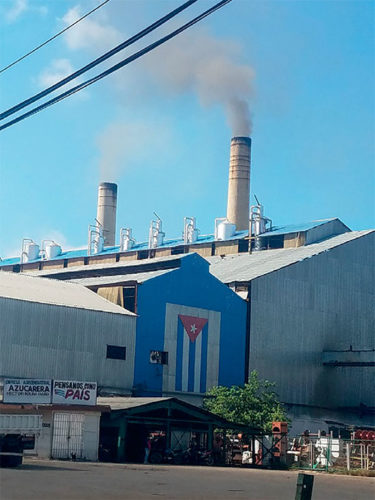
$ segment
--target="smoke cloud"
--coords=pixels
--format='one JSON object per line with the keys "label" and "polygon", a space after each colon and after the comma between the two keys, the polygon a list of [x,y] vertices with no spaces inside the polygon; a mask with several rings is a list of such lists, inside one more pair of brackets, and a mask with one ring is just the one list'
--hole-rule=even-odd
{"label": "smoke cloud", "polygon": [[[125,88],[132,87],[133,98],[143,101],[142,92],[146,95],[155,93],[155,86],[168,97],[173,95],[192,94],[197,95],[201,104],[206,107],[217,105],[222,106],[233,135],[250,135],[251,125],[249,106],[253,93],[254,70],[247,64],[241,63],[242,47],[233,41],[218,38],[201,25],[179,35],[113,76],[123,95]],[[80,29],[67,31],[65,38],[68,47],[73,50],[85,49],[99,53],[99,48],[111,48],[128,37],[115,26],[121,13],[116,3],[104,12],[99,12],[97,18],[86,19],[80,23]],[[66,25],[74,21],[82,14],[80,5],[69,10],[63,18],[63,23]],[[161,36],[184,23],[180,20],[172,22],[157,32],[157,36]],[[150,40],[135,44],[134,50],[146,45]],[[125,57],[124,52],[113,60]]]}
{"label": "smoke cloud", "polygon": [[250,135],[251,125],[249,102],[253,94],[254,71],[250,66],[237,62],[241,54],[241,49],[237,44],[219,39],[201,29],[194,32],[185,33],[162,46],[141,60],[143,66],[150,76],[159,86],[162,90],[169,94],[196,93],[203,106],[221,105],[226,113],[228,123],[232,129],[233,135]]}
{"label": "smoke cloud", "polygon": [[139,122],[140,123],[133,122],[129,123],[118,121],[120,122],[112,122],[97,138],[97,142],[100,153],[99,164],[99,169],[100,181],[112,182],[116,182],[122,171],[127,168],[138,167],[143,167],[150,162],[150,151],[159,157],[167,159],[167,152],[165,146],[170,140],[170,135],[168,129],[160,124],[155,124]]}
{"label": "smoke cloud", "polygon": [[[172,97],[195,95],[203,107],[221,106],[225,114],[233,136],[249,136],[251,132],[251,119],[249,106],[253,93],[254,70],[247,64],[243,63],[242,46],[232,41],[219,38],[201,25],[180,35],[116,73],[109,80],[115,86],[117,91],[115,95],[128,112],[134,109],[138,120],[140,114],[147,113],[147,106],[154,109],[163,105],[163,97],[167,103]],[[150,152],[157,150],[160,156],[165,154],[166,136],[172,134],[165,124],[155,123],[151,124],[148,116],[146,121],[135,123],[113,122],[96,138],[100,153],[99,168],[101,181],[116,181],[124,169],[149,162]],[[70,50],[87,50],[96,56],[103,51],[103,46],[107,49],[114,46],[129,36],[119,28],[118,21],[120,17],[119,4],[114,3],[107,9],[98,13],[95,17],[80,22],[80,29],[68,31],[64,36],[66,43]],[[78,5],[69,10],[61,21],[66,25],[76,20],[82,13],[82,8]],[[110,60],[111,64],[144,46],[152,40],[148,38]],[[184,22],[180,19],[159,30],[153,39],[171,31]],[[143,137],[147,137],[147,147],[145,147]]]}

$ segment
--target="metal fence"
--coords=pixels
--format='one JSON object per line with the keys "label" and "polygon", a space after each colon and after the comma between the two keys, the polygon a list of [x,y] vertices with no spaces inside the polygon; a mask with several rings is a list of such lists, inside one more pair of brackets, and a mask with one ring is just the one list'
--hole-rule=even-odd
{"label": "metal fence", "polygon": [[342,468],[348,470],[358,469],[367,470],[375,470],[375,440],[361,440],[353,439],[347,440],[336,438],[330,436],[310,437],[288,438],[287,460],[289,465],[294,465],[300,468],[315,470],[327,470],[331,468]]}
{"label": "metal fence", "polygon": [[53,434],[51,456],[56,459],[79,459],[83,458],[83,429],[85,418],[84,414],[55,413],[53,423]]}

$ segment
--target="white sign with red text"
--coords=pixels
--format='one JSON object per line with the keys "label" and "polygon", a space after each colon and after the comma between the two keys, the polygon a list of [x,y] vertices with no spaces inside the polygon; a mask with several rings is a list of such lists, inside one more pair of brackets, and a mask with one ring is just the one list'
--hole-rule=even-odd
{"label": "white sign with red text", "polygon": [[95,405],[97,396],[97,383],[95,382],[72,381],[62,380],[53,380],[52,399],[52,403],[57,404],[84,405]]}

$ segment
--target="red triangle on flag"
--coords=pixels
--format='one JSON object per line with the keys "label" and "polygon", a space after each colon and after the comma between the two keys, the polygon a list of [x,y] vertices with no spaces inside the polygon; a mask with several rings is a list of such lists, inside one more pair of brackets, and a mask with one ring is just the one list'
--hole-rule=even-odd
{"label": "red triangle on flag", "polygon": [[208,321],[209,319],[190,316],[180,314],[178,315],[189,337],[191,342],[194,342]]}

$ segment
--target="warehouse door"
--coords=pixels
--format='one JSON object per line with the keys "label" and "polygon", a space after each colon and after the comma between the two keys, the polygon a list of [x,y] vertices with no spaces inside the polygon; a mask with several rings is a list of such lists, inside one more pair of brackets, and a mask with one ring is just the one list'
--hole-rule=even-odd
{"label": "warehouse door", "polygon": [[83,458],[83,426],[85,417],[84,414],[55,413],[53,423],[52,458],[69,459],[74,459]]}

